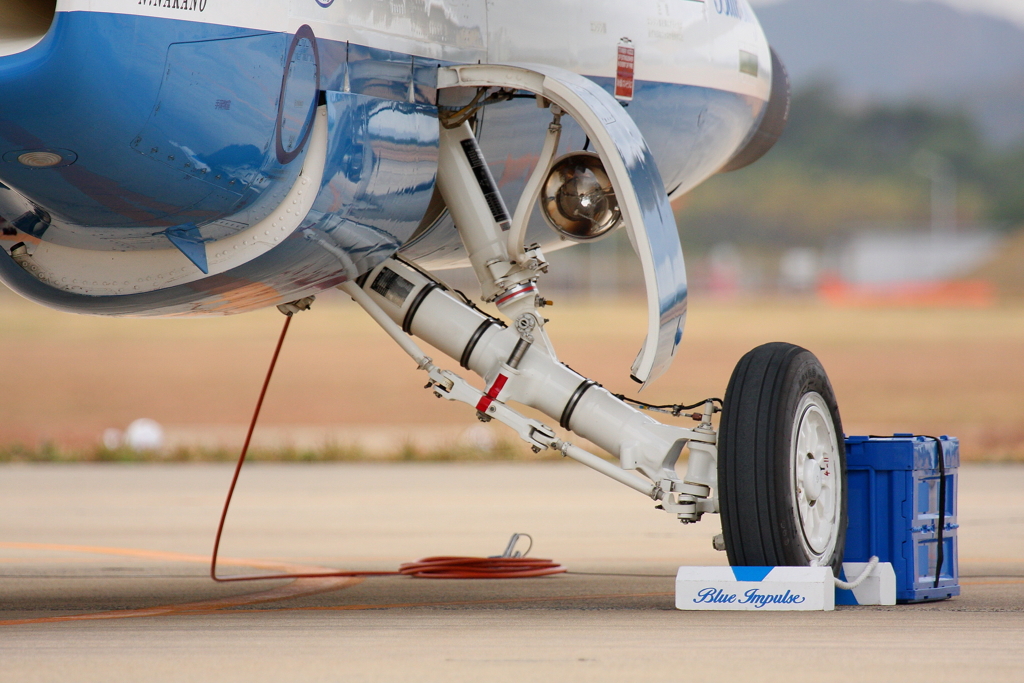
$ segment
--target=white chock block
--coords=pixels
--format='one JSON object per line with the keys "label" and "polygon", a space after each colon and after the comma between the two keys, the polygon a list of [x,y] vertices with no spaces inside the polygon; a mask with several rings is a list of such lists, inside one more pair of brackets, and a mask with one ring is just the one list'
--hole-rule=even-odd
{"label": "white chock block", "polygon": [[681,610],[830,611],[834,609],[836,593],[832,571],[829,567],[679,567],[676,580],[676,607]]}
{"label": "white chock block", "polygon": [[[892,564],[887,562],[877,564],[863,580],[857,586],[848,590],[837,586],[835,592],[835,601],[837,605],[896,605],[896,577]],[[840,580],[845,581],[856,581],[864,571],[870,567],[870,563],[862,562],[843,562]]]}

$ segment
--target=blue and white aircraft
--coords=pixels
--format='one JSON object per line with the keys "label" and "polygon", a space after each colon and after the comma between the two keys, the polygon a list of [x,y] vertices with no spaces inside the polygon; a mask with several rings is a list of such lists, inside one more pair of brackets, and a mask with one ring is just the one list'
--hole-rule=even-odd
{"label": "blue and white aircraft", "polygon": [[[641,492],[686,523],[721,512],[724,545],[732,564],[840,566],[846,525],[842,428],[829,380],[812,354],[788,343],[760,346],[742,359],[727,389],[719,429],[714,428],[715,400],[699,404],[694,429],[664,425],[640,411],[657,407],[618,397],[560,363],[544,330],[542,282],[548,252],[625,230],[644,268],[649,316],[647,336],[629,375],[645,385],[667,369],[683,334],[687,295],[683,257],[670,202],[714,174],[743,167],[767,152],[781,133],[789,110],[789,81],[746,0],[128,0],[0,0],[0,280],[27,298],[63,311],[100,315],[155,316],[230,314],[276,305],[289,314],[304,309],[317,292],[337,286],[356,300],[429,376],[429,390],[509,426],[534,449],[555,449]],[[441,282],[437,271],[471,264],[484,301],[496,304],[502,318],[488,316]],[[482,392],[425,355],[414,339],[423,339],[486,381]],[[617,456],[615,465],[562,438],[569,431]],[[525,417],[513,405],[536,407],[565,430]],[[683,448],[689,449],[686,473],[674,469]]]}

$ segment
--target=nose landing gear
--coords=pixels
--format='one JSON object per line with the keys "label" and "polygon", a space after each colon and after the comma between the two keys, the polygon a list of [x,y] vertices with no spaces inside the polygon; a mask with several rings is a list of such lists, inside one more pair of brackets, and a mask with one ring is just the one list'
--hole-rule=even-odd
{"label": "nose landing gear", "polygon": [[[350,279],[339,287],[351,295],[430,376],[427,386],[437,397],[470,405],[480,418],[508,424],[533,450],[554,449],[655,500],[659,508],[688,524],[700,520],[704,513],[722,512],[722,543],[732,565],[830,566],[838,575],[844,548],[846,524],[845,456],[841,424],[832,387],[820,363],[808,350],[776,342],[756,348],[741,359],[730,380],[718,432],[713,428],[714,399],[706,400],[695,430],[665,425],[636,409],[666,409],[677,417],[684,406],[655,406],[617,396],[559,362],[546,331],[538,280],[549,268],[538,245],[526,246],[524,230],[554,159],[562,115],[570,115],[584,128],[598,152],[619,206],[621,220],[640,258],[648,291],[648,336],[631,370],[631,377],[646,385],[668,369],[683,330],[687,293],[681,248],[663,184],[651,154],[628,115],[597,85],[568,72],[496,65],[467,65],[440,70],[438,88],[477,88],[476,106],[489,90],[528,91],[553,110],[541,159],[511,220],[463,110],[441,117],[437,186],[458,231],[480,285],[481,299],[494,303],[511,326],[490,318],[417,266],[395,256],[364,275],[328,235],[307,229],[306,234],[338,257]],[[514,403],[532,407],[619,459],[615,464],[558,437],[553,428],[514,409]],[[487,388],[483,392],[452,372],[436,367],[411,337],[419,337],[482,378]],[[674,468],[685,447],[689,453],[686,475],[680,476]]]}

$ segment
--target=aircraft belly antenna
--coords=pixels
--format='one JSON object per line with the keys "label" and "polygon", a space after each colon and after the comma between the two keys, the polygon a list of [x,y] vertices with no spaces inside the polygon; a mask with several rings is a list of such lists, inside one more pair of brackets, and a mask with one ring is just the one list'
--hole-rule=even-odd
{"label": "aircraft belly antenna", "polygon": [[[647,291],[648,326],[646,339],[631,369],[632,378],[646,386],[669,368],[682,334],[686,316],[687,288],[682,250],[674,217],[663,182],[650,150],[635,123],[613,96],[589,79],[559,68],[536,64],[506,65],[483,64],[446,67],[439,70],[438,88],[451,87],[501,88],[530,91],[573,117],[589,137],[599,157],[612,188],[622,223],[641,262]],[[531,180],[527,185],[530,198],[524,198],[513,219],[513,234],[520,239],[525,231],[519,226],[527,217],[522,212],[531,210],[541,183]],[[547,143],[534,176],[542,178],[547,174],[552,151]],[[576,238],[585,239],[611,230],[606,227],[595,235],[579,234]],[[551,131],[548,141],[556,135]],[[513,252],[521,251],[510,245]]]}

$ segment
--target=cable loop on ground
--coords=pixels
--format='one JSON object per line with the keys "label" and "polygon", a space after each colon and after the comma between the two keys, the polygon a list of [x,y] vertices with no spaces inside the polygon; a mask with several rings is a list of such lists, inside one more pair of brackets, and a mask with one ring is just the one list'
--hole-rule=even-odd
{"label": "cable loop on ground", "polygon": [[419,578],[448,578],[471,579],[522,578],[543,576],[564,573],[567,569],[549,559],[499,557],[485,558],[450,556],[438,556],[402,564],[398,573]]}

